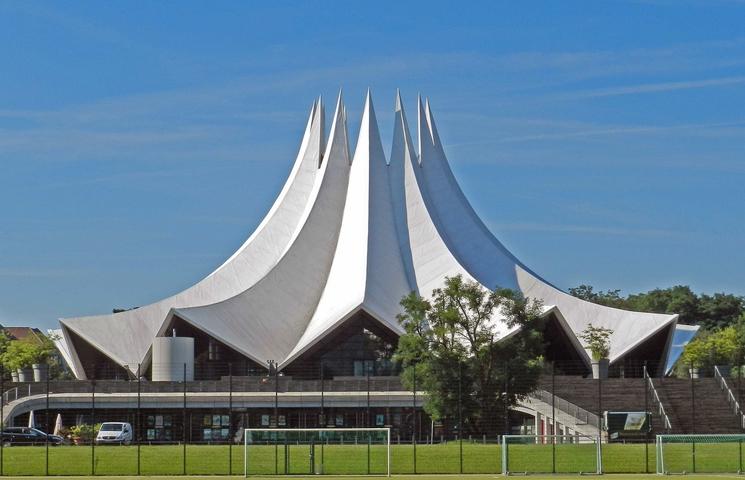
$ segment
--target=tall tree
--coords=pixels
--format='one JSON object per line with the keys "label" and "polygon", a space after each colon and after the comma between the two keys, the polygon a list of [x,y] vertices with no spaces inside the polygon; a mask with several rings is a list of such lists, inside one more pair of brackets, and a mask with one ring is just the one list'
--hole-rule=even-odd
{"label": "tall tree", "polygon": [[626,299],[620,296],[620,290],[594,291],[593,287],[589,285],[584,284],[570,289],[569,288],[569,293],[574,296],[594,303],[617,308],[626,308]]}
{"label": "tall tree", "polygon": [[429,394],[424,409],[436,420],[457,419],[462,411],[464,431],[485,432],[491,429],[489,418],[511,406],[536,388],[542,367],[543,332],[542,304],[511,290],[499,289],[490,292],[474,282],[466,281],[460,276],[446,278],[444,288],[434,290],[431,301],[412,293],[401,301],[405,312],[398,317],[406,333],[400,337],[395,357],[403,367],[402,378],[407,387],[412,388],[416,377],[417,387]]}
{"label": "tall tree", "polygon": [[657,313],[679,314],[679,323],[699,325],[706,330],[714,330],[735,324],[740,316],[745,314],[745,297],[730,294],[718,293],[711,295],[694,293],[689,286],[679,285],[663,289],[654,289],[643,293],[631,294],[626,297],[620,296],[620,290],[594,291],[593,286],[583,285],[569,289],[569,293],[576,297],[599,304],[623,309]]}
{"label": "tall tree", "polygon": [[679,322],[687,324],[693,324],[700,320],[699,303],[699,299],[695,293],[687,286],[678,285],[665,289],[655,289],[648,292],[631,295],[627,298],[628,308],[641,311],[660,313],[675,313],[679,314]]}
{"label": "tall tree", "polygon": [[738,319],[745,314],[745,298],[729,294],[719,293],[712,295],[702,294],[700,298],[698,323],[704,328],[709,329],[722,328],[737,323]]}

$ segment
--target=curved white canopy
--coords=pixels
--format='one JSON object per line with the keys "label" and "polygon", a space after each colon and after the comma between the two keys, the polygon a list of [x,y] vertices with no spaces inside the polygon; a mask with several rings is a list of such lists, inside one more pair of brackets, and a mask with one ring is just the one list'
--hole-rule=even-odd
{"label": "curved white canopy", "polygon": [[[446,277],[459,274],[488,288],[511,288],[544,302],[546,315],[555,314],[579,354],[589,361],[576,336],[590,323],[612,329],[610,362],[614,363],[667,327],[671,336],[678,316],[632,312],[591,304],[560,291],[527,268],[487,229],[467,200],[450,169],[429,103],[418,102],[418,157],[414,149],[400,95],[396,99],[394,134],[389,165],[386,160],[370,95],[368,91],[355,152],[350,162],[346,109],[339,95],[327,144],[325,140],[323,106],[320,100],[313,104],[296,162],[282,191],[264,220],[239,250],[205,279],[183,292],[150,305],[122,313],[60,320],[65,353],[80,378],[85,374],[69,336],[77,335],[109,358],[134,373],[140,363],[146,362],[154,336],[161,335],[174,315],[261,364],[271,357],[282,367],[289,365],[360,310],[394,333],[402,332],[396,320],[400,298],[414,290],[427,297]],[[511,332],[495,318],[500,337]]]}

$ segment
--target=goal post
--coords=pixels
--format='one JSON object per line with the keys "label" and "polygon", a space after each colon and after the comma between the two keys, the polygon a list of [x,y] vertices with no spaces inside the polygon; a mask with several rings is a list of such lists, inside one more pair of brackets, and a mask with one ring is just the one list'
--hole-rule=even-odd
{"label": "goal post", "polygon": [[502,473],[506,475],[517,473],[552,473],[603,474],[600,437],[577,434],[568,435],[502,435],[501,461]]}
{"label": "goal post", "polygon": [[656,436],[655,450],[656,454],[656,474],[687,473],[743,473],[745,434],[662,434]]}
{"label": "goal post", "polygon": [[391,476],[391,457],[390,428],[335,428],[244,428],[244,476],[277,474],[282,475],[296,474],[307,475],[327,474],[340,475],[368,475]]}

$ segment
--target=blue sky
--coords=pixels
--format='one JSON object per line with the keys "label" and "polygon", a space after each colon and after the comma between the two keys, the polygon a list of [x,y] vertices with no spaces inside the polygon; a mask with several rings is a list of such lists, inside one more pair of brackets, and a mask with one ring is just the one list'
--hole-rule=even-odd
{"label": "blue sky", "polygon": [[745,1],[430,2],[337,2],[0,2],[0,324],[54,327],[58,317],[108,312],[114,307],[140,306],[189,286],[215,268],[239,246],[265,214],[289,172],[312,99],[321,93],[329,104],[343,86],[354,133],[367,86],[371,86],[385,143],[391,136],[395,89],[400,87],[411,118],[418,91],[430,97],[452,167],[469,199],[487,224],[516,255],[545,278],[563,288],[586,283],[627,293],[687,283],[700,292],[745,292]]}

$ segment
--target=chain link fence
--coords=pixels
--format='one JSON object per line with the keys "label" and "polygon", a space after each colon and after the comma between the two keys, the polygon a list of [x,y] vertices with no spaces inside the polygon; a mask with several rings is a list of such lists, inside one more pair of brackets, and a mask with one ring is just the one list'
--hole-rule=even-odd
{"label": "chain link fence", "polygon": [[[510,454],[521,455],[525,464],[553,473],[587,470],[588,455],[580,454],[584,439],[600,438],[603,472],[638,473],[655,472],[655,435],[678,433],[743,433],[740,370],[719,366],[712,372],[698,372],[685,378],[647,376],[644,365],[627,365],[623,371],[611,371],[611,379],[594,380],[588,365],[577,363],[547,364],[537,383],[509,375],[497,394],[505,397],[530,385],[530,394],[520,395],[513,406],[474,413],[471,389],[458,380],[444,390],[457,402],[456,412],[443,418],[432,418],[424,407],[428,400],[427,392],[405,386],[394,366],[364,362],[349,372],[337,372],[326,363],[279,373],[272,363],[262,370],[251,363],[214,362],[166,368],[183,374],[173,381],[151,381],[152,369],[130,375],[111,365],[91,365],[85,370],[92,374],[89,380],[44,379],[37,382],[12,382],[9,375],[1,375],[3,434],[0,446],[0,475],[149,475],[242,474],[244,470],[244,429],[390,428],[392,473],[502,473],[504,435],[522,435]],[[290,462],[281,461],[281,451],[296,452],[306,448],[299,443],[267,449],[267,458],[255,464],[257,474],[289,473]],[[349,454],[333,456],[352,463],[370,447],[349,443],[335,446]],[[618,414],[636,415],[636,430],[634,423],[617,426]]]}

